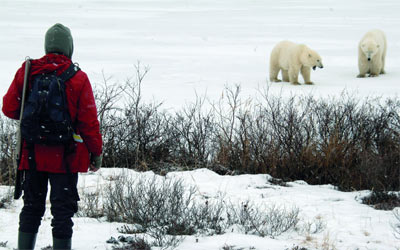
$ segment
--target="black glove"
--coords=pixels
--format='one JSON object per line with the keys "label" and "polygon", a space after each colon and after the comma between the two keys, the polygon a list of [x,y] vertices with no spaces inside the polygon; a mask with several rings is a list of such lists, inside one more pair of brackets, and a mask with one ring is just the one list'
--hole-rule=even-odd
{"label": "black glove", "polygon": [[90,170],[95,172],[99,169],[101,168],[102,162],[102,154],[97,156],[96,156],[92,154],[91,156],[90,163]]}

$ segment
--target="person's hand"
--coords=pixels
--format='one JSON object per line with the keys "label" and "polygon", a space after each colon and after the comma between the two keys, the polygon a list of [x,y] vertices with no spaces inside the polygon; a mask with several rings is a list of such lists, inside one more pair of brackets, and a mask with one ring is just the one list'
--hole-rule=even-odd
{"label": "person's hand", "polygon": [[94,172],[98,171],[101,167],[102,161],[102,155],[97,156],[93,155],[91,155],[89,170]]}

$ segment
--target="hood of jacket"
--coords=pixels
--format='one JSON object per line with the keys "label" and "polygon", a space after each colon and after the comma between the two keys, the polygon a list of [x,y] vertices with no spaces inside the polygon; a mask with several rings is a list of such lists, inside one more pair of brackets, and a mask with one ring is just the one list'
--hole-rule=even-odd
{"label": "hood of jacket", "polygon": [[57,75],[59,75],[63,72],[69,67],[72,62],[69,58],[63,55],[53,54],[48,54],[39,59],[31,60],[30,76],[44,73],[57,72]]}

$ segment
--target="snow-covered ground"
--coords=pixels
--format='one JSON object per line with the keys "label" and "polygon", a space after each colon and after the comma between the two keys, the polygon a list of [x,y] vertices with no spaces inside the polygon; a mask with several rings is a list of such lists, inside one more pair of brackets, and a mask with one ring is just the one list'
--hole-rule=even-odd
{"label": "snow-covered ground", "polygon": [[[102,71],[116,81],[123,82],[134,74],[134,66],[138,61],[151,68],[143,86],[143,95],[147,98],[165,102],[164,107],[180,108],[184,103],[193,101],[196,92],[213,100],[219,98],[225,85],[241,84],[245,96],[255,97],[260,87],[267,85],[269,53],[277,42],[286,39],[306,44],[320,53],[325,67],[311,72],[311,79],[315,82],[314,86],[292,86],[288,83],[272,83],[272,90],[286,94],[309,93],[322,96],[339,94],[345,89],[351,92],[357,91],[361,95],[373,95],[392,96],[398,94],[400,74],[400,2],[396,0],[285,0],[281,1],[263,0],[75,0],[68,1],[30,0],[2,0],[0,11],[0,83],[0,95],[4,94],[16,71],[26,56],[37,58],[43,55],[44,34],[51,25],[59,21],[71,28],[75,44],[73,58],[89,76],[93,83],[102,82]],[[386,33],[388,42],[387,74],[377,78],[357,79],[357,45],[364,33],[372,28],[380,28]]]}
{"label": "snow-covered ground", "polygon": [[[39,0],[0,0],[0,96],[4,95],[16,71],[26,56],[37,58],[43,55],[43,44],[45,31],[56,22],[60,22],[71,28],[74,39],[74,61],[78,62],[94,84],[102,82],[102,71],[114,81],[122,82],[134,74],[134,66],[138,61],[151,68],[143,84],[143,95],[148,100],[164,101],[164,108],[181,108],[185,103],[194,101],[196,94],[205,95],[211,100],[218,99],[226,85],[241,84],[243,95],[251,97],[257,96],[259,88],[269,85],[272,92],[284,95],[301,94],[311,94],[324,97],[341,94],[344,90],[361,96],[376,95],[385,97],[398,95],[400,88],[400,2],[396,0],[284,0],[280,1],[264,0],[79,0],[61,1]],[[311,186],[296,182],[290,187],[268,186],[264,175],[223,177],[206,170],[170,174],[181,175],[188,181],[195,182],[201,192],[214,196],[218,191],[226,192],[227,196],[249,198],[256,201],[274,202],[297,205],[301,210],[301,219],[305,221],[320,216],[327,224],[326,230],[307,242],[304,236],[293,231],[274,239],[231,233],[218,236],[200,238],[198,244],[193,237],[187,237],[178,249],[220,249],[224,244],[261,249],[285,249],[297,244],[322,249],[322,242],[327,239],[339,249],[400,249],[400,241],[393,236],[390,222],[394,220],[392,212],[376,211],[358,202],[354,199],[365,192],[344,193],[336,191],[330,186]],[[288,83],[267,83],[270,50],[278,42],[286,39],[305,44],[319,52],[323,59],[324,69],[312,71],[311,78],[315,85],[292,86]],[[374,78],[357,79],[357,47],[359,40],[366,31],[373,28],[380,28],[386,33],[388,41],[387,74]],[[75,218],[73,249],[106,249],[105,239],[118,235],[116,229],[119,225],[86,218]],[[16,247],[16,237],[21,201],[17,201],[8,209],[0,209],[0,242],[8,241],[8,245],[11,249]],[[43,247],[51,243],[50,214],[48,210],[39,232],[38,246]],[[103,169],[99,174],[80,177],[80,186],[95,185],[95,180],[111,174],[112,170]]]}
{"label": "snow-covered ground", "polygon": [[[360,249],[378,250],[389,249],[398,250],[400,246],[400,240],[395,238],[391,224],[396,222],[393,213],[389,211],[379,211],[360,203],[359,199],[367,194],[367,191],[347,192],[336,191],[332,185],[311,186],[302,181],[288,183],[288,188],[268,183],[269,175],[261,175],[221,176],[207,169],[200,169],[195,171],[175,172],[169,173],[165,178],[182,178],[187,185],[195,186],[196,190],[195,197],[217,198],[222,196],[228,201],[240,200],[244,201],[249,200],[255,203],[269,205],[274,204],[287,208],[296,207],[300,209],[298,229],[287,232],[273,239],[268,237],[263,238],[238,232],[234,232],[216,236],[201,237],[187,236],[177,249],[184,250],[189,250],[221,249],[226,245],[242,249],[275,250],[290,249],[294,246],[301,246],[310,249],[347,249],[351,250]],[[79,217],[74,219],[75,224],[74,229],[73,246],[75,250],[94,249],[111,249],[111,245],[104,242],[112,236],[116,238],[121,234],[116,229],[122,225],[118,223],[109,223],[99,220]],[[103,169],[95,174],[80,175],[79,188],[81,193],[86,190],[99,190],[112,179],[119,175],[152,178],[153,172],[139,173],[132,170],[114,169]],[[0,209],[0,242],[8,241],[8,249],[15,248],[17,244],[18,216],[23,201],[19,200],[7,209]],[[38,234],[37,247],[45,247],[51,244],[51,221],[50,206],[48,202],[46,213]],[[325,226],[322,231],[315,234],[308,234],[302,230],[303,225],[316,221],[317,219]],[[7,188],[0,189],[4,192]]]}

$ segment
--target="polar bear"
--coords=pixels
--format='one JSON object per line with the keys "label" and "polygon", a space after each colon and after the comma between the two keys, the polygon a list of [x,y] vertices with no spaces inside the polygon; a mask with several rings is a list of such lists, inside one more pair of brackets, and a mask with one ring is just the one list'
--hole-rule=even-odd
{"label": "polar bear", "polygon": [[269,73],[271,82],[278,82],[282,81],[277,78],[279,71],[282,71],[282,80],[286,82],[290,82],[291,84],[298,85],[298,77],[300,70],[306,84],[313,84],[310,79],[310,68],[316,69],[316,67],[323,68],[322,60],[318,53],[310,48],[303,44],[298,44],[288,41],[281,41],[274,47],[271,53],[270,58],[270,69]]}
{"label": "polar bear", "polygon": [[384,66],[385,68],[385,59],[386,55],[387,45],[385,34],[380,30],[376,29],[370,31],[365,34],[359,43],[358,48],[358,59],[359,73],[356,77],[362,78],[368,73],[370,77],[374,77],[385,73]]}

